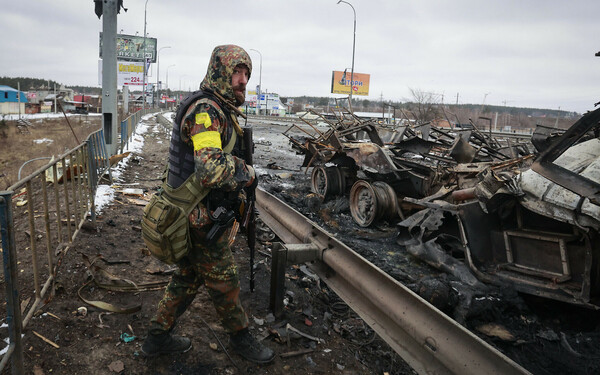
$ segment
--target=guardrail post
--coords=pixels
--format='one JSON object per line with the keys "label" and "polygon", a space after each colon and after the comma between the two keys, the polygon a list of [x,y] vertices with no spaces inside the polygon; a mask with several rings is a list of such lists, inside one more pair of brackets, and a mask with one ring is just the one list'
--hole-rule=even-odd
{"label": "guardrail post", "polygon": [[283,311],[283,299],[285,291],[285,268],[289,265],[302,263],[321,259],[321,249],[316,245],[312,243],[302,244],[284,244],[277,242],[273,244],[271,270],[270,301],[270,307],[275,317],[280,317]]}
{"label": "guardrail post", "polygon": [[275,317],[280,317],[283,311],[283,301],[285,285],[285,270],[287,262],[287,248],[280,242],[273,243],[271,266],[270,302],[270,309],[272,310]]}
{"label": "guardrail post", "polygon": [[[3,265],[6,287],[7,316],[6,320],[8,325],[10,345],[14,348],[10,357],[11,361],[11,371],[13,375],[24,374],[23,361],[23,351],[21,338],[22,326],[22,321],[17,284],[17,270],[16,249],[14,235],[14,229],[12,213],[12,191],[2,191],[0,194],[0,228],[2,243],[2,247]],[[9,355],[8,351],[5,356]]]}

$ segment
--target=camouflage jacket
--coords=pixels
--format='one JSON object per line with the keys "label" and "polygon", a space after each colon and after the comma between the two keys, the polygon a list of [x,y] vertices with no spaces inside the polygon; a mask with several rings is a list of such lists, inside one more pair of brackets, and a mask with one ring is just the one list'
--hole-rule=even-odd
{"label": "camouflage jacket", "polygon": [[[237,116],[229,109],[228,104],[206,97],[198,100],[190,105],[181,124],[181,138],[183,142],[194,150],[195,172],[201,184],[206,187],[228,191],[240,190],[252,177],[243,160],[223,151],[234,131],[238,131],[238,137],[241,137]],[[239,64],[245,64],[251,72],[250,58],[244,50],[238,46],[217,46],[213,52],[206,76],[201,85],[202,90],[217,93],[233,105],[234,95],[231,85],[231,78],[234,68]],[[190,214],[191,227],[200,228],[211,222],[208,216],[208,212],[204,204],[200,203]],[[195,121],[185,121],[191,117]]]}

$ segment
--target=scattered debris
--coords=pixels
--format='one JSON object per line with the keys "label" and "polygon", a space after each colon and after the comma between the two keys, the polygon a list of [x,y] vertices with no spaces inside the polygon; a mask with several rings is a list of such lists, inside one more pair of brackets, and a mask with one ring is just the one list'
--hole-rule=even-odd
{"label": "scattered debris", "polygon": [[[116,191],[125,195],[130,195],[142,197],[144,196],[144,193],[143,189],[135,188],[124,188],[126,189],[118,190]],[[141,205],[145,205],[148,203],[144,201],[145,202]]]}
{"label": "scattered debris", "polygon": [[48,312],[44,313],[58,320],[61,320],[61,318],[60,318],[56,315],[52,313]]}
{"label": "scattered debris", "polygon": [[110,157],[109,158],[109,162],[111,167],[116,164],[120,162],[123,159],[130,155],[130,152],[124,152],[126,153],[114,155]]}
{"label": "scattered debris", "polygon": [[575,357],[579,358],[583,357],[583,355],[577,352],[572,348],[567,339],[565,334],[562,332],[561,331],[560,338],[560,339],[562,347],[566,349],[568,353],[569,353]]}
{"label": "scattered debris", "polygon": [[304,349],[300,350],[290,352],[282,353],[280,355],[281,358],[288,358],[306,354],[314,352],[314,349]]}
{"label": "scattered debris", "polygon": [[23,314],[29,303],[31,299],[31,297],[29,297],[21,301],[21,306],[20,304],[21,310],[21,314]]}
{"label": "scattered debris", "polygon": [[131,198],[127,198],[127,201],[130,203],[134,204],[134,205],[143,207],[147,205],[149,201],[144,199],[143,195],[142,198],[137,199]]}
{"label": "scattered debris", "polygon": [[120,335],[120,340],[124,342],[124,343],[128,343],[134,341],[136,338],[136,336],[128,334],[128,333],[125,332]]}
{"label": "scattered debris", "polygon": [[289,324],[286,324],[285,330],[288,331],[295,333],[303,337],[316,342],[324,344],[325,340],[307,334],[295,328],[288,323]]}
{"label": "scattered debris", "polygon": [[119,360],[111,362],[108,366],[108,369],[113,372],[120,373],[123,371],[124,371],[124,363],[120,360]]}
{"label": "scattered debris", "polygon": [[507,341],[515,341],[515,336],[504,327],[498,324],[490,323],[484,324],[476,327],[477,331],[478,331],[488,336],[492,337],[496,337],[502,340]]}
{"label": "scattered debris", "polygon": [[268,163],[267,166],[268,169],[276,170],[280,170],[283,169],[283,168],[277,165],[276,162],[270,162],[272,163]]}
{"label": "scattered debris", "polygon": [[52,341],[48,339],[42,335],[35,331],[32,331],[34,335],[38,337],[48,344],[52,346],[57,349],[58,349],[60,348],[61,347]]}
{"label": "scattered debris", "polygon": [[109,315],[113,313],[107,312],[100,312],[98,318],[100,323],[96,326],[99,328],[110,328],[110,326],[104,324],[103,319],[102,321],[102,316],[105,315]]}

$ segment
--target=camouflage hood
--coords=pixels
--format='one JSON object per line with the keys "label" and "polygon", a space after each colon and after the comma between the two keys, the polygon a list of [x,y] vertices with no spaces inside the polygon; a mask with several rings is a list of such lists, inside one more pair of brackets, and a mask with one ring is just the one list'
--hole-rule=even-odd
{"label": "camouflage hood", "polygon": [[214,48],[208,67],[207,73],[201,84],[203,90],[209,89],[218,93],[231,102],[235,102],[235,98],[231,82],[231,78],[235,67],[240,64],[246,65],[251,75],[252,65],[251,60],[247,52],[241,47],[234,45],[221,45]]}

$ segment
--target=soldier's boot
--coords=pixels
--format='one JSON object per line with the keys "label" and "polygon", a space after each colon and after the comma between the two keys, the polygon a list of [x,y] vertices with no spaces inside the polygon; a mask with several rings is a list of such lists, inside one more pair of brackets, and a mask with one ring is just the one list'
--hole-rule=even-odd
{"label": "soldier's boot", "polygon": [[153,356],[161,354],[170,354],[187,352],[192,346],[190,339],[182,336],[172,335],[167,332],[156,335],[149,333],[141,348],[143,354],[147,356]]}
{"label": "soldier's boot", "polygon": [[275,354],[273,350],[265,346],[254,338],[250,333],[247,328],[230,335],[230,344],[236,353],[237,353],[246,359],[255,363],[263,364],[271,362],[274,358]]}

